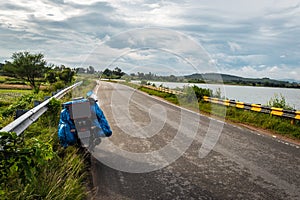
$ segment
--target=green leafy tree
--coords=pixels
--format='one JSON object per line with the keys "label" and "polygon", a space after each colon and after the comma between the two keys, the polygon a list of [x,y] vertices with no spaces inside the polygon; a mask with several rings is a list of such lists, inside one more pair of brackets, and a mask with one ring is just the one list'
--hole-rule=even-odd
{"label": "green leafy tree", "polygon": [[111,78],[115,79],[119,79],[126,74],[119,68],[117,67],[115,68],[113,69],[115,70],[111,70],[107,68],[103,71],[102,76],[103,78],[107,78],[111,79]]}
{"label": "green leafy tree", "polygon": [[106,68],[103,72],[103,76],[106,78],[111,78],[112,74],[112,71],[110,69]]}
{"label": "green leafy tree", "polygon": [[126,74],[123,72],[122,71],[120,68],[116,67],[113,71],[112,73],[117,77],[115,78],[120,78],[124,75]]}
{"label": "green leafy tree", "polygon": [[64,68],[63,71],[62,70],[59,74],[59,79],[63,81],[66,84],[68,84],[72,82],[75,74],[76,73],[69,68]]}
{"label": "green leafy tree", "polygon": [[57,82],[57,73],[53,70],[51,70],[46,73],[45,78],[48,82],[52,84],[53,83]]}
{"label": "green leafy tree", "polygon": [[39,78],[43,78],[45,73],[48,69],[46,66],[46,62],[44,58],[44,55],[40,53],[36,54],[32,54],[28,52],[17,52],[12,55],[11,59],[13,60],[12,62],[6,61],[4,68],[5,71],[10,73],[28,82],[30,86],[31,86],[35,93],[39,93],[40,83],[36,80]]}
{"label": "green leafy tree", "polygon": [[82,67],[78,68],[75,68],[76,73],[86,74],[84,73],[86,73],[86,69]]}
{"label": "green leafy tree", "polygon": [[94,74],[95,72],[95,68],[93,66],[89,66],[87,70],[86,70],[88,74]]}
{"label": "green leafy tree", "polygon": [[0,74],[2,72],[4,64],[2,63],[0,63]]}

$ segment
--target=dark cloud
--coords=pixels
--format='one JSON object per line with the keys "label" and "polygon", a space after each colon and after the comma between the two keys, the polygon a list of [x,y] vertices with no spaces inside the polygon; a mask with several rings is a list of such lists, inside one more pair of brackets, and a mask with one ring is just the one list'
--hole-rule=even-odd
{"label": "dark cloud", "polygon": [[5,3],[1,5],[1,9],[6,10],[16,10],[29,11],[33,11],[33,10],[24,6],[16,5],[9,3]]}

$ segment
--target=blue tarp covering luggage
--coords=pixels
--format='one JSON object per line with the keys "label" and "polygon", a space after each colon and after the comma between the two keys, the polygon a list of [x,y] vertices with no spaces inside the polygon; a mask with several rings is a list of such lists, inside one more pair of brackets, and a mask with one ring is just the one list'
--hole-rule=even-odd
{"label": "blue tarp covering luggage", "polygon": [[[91,126],[97,127],[96,136],[99,137],[108,137],[112,135],[112,132],[108,122],[102,111],[94,99],[81,99],[79,100],[75,100],[67,102],[63,104],[63,108],[60,115],[60,119],[58,129],[58,135],[60,143],[63,147],[67,147],[67,146],[76,144],[78,141],[78,131],[74,121],[76,117],[79,118],[87,118],[91,121]],[[84,105],[88,105],[87,109],[84,109]],[[77,110],[73,109],[77,106]],[[83,108],[79,109],[80,105]]]}

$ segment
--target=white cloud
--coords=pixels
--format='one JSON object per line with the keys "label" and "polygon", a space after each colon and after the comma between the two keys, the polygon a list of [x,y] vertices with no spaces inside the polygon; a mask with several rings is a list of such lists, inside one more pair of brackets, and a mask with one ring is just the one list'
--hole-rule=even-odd
{"label": "white cloud", "polygon": [[82,5],[91,5],[97,2],[99,2],[99,0],[83,0],[85,1],[79,0],[63,0],[64,3],[72,3]]}
{"label": "white cloud", "polygon": [[130,59],[137,60],[148,60],[154,58],[154,56],[155,55],[151,54],[151,52],[147,51],[149,53],[145,53],[137,51],[134,51],[127,54],[127,55]]}
{"label": "white cloud", "polygon": [[262,78],[266,77],[280,80],[285,79],[290,79],[299,80],[300,72],[300,66],[296,68],[292,69],[291,69],[286,66],[267,66],[263,68],[261,68],[254,66],[243,66],[242,68],[236,69],[225,68],[221,70],[223,73],[227,74],[231,74],[248,78]]}
{"label": "white cloud", "polygon": [[240,45],[234,42],[228,42],[228,44],[230,48],[231,51],[234,52],[235,52],[242,49]]}
{"label": "white cloud", "polygon": [[117,0],[113,1],[108,1],[111,6],[115,8],[117,12],[114,16],[114,18],[125,21],[131,25],[140,26],[140,25],[144,26],[151,26],[170,27],[184,24],[185,21],[178,17],[183,11],[182,9],[182,5],[175,3],[170,2],[172,1],[163,1],[159,4],[155,3],[152,4],[144,3],[144,1],[120,1]]}

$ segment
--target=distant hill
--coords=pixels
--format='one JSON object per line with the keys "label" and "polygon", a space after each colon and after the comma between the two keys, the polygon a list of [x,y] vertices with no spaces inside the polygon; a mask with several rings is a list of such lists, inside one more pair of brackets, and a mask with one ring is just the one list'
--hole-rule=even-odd
{"label": "distant hill", "polygon": [[287,81],[288,80],[278,80],[267,78],[246,78],[232,75],[217,73],[205,73],[201,74],[197,73],[189,75],[181,76],[176,76],[172,75],[168,76],[159,76],[155,74],[150,72],[146,74],[137,72],[137,74],[133,73],[129,75],[132,80],[144,80],[151,81],[174,82],[178,82],[201,83],[219,83],[223,84],[242,85],[256,86],[271,87],[295,88],[300,88],[300,83]]}
{"label": "distant hill", "polygon": [[293,79],[280,79],[280,81],[287,81],[291,83],[300,83],[300,81]]}
{"label": "distant hill", "polygon": [[277,80],[273,79],[265,78],[246,78],[232,75],[215,73],[208,73],[200,74],[196,73],[198,74],[187,75],[183,77],[189,82],[200,83],[206,82],[204,83],[222,83],[226,84],[247,85],[257,86],[278,87],[287,87],[300,88],[300,84],[295,82],[292,83],[288,81]]}

